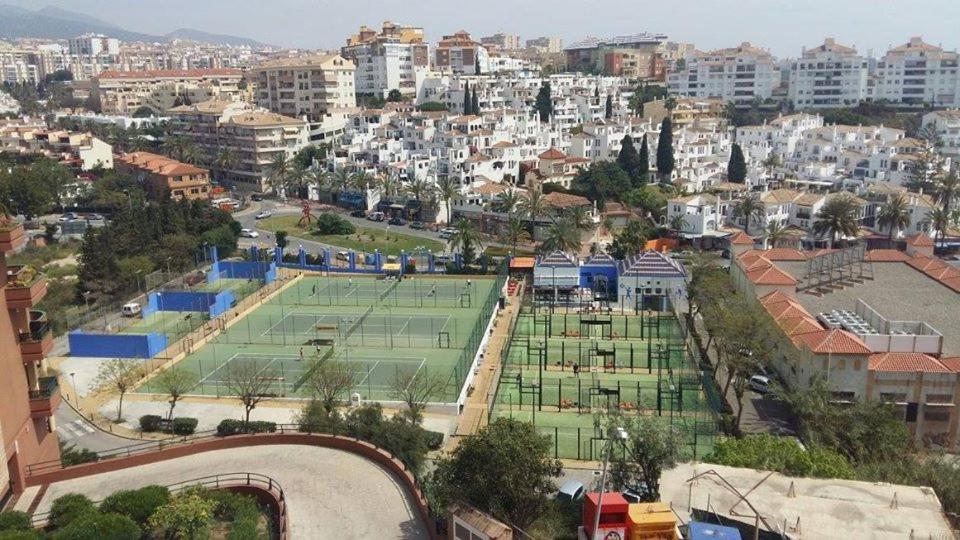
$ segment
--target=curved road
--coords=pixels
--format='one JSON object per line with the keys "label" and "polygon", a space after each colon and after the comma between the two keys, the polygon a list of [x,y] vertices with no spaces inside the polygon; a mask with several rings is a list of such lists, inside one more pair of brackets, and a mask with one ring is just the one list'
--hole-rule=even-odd
{"label": "curved road", "polygon": [[269,476],[280,484],[286,496],[291,539],[363,539],[372,538],[413,539],[429,538],[427,531],[407,493],[395,477],[382,467],[358,455],[344,451],[314,446],[289,444],[285,445],[267,445],[210,451],[140,466],[50,484],[35,512],[47,512],[55,499],[67,493],[82,493],[94,500],[101,500],[117,490],[132,489],[152,484],[164,485],[219,474],[246,472]]}

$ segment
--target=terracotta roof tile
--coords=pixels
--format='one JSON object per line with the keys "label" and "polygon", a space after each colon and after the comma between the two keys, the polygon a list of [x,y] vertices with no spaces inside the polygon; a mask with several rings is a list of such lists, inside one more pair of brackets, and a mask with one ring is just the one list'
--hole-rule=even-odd
{"label": "terracotta roof tile", "polygon": [[760,303],[765,306],[784,301],[795,301],[793,297],[782,291],[778,290],[770,293],[760,298]]}
{"label": "terracotta roof tile", "polygon": [[731,245],[755,245],[755,239],[744,232],[740,231],[730,239]]}
{"label": "terracotta roof tile", "polygon": [[757,285],[782,285],[786,286],[795,285],[798,283],[796,279],[786,272],[780,269],[774,265],[770,265],[769,267],[747,272],[747,277],[753,283]]}
{"label": "terracotta roof tile", "polygon": [[918,234],[906,238],[907,245],[919,247],[933,247],[934,243],[933,239],[926,235],[922,234]]}
{"label": "terracotta roof tile", "polygon": [[567,156],[563,152],[555,148],[551,147],[550,149],[540,154],[539,154],[538,158],[542,160],[564,160]]}
{"label": "terracotta roof tile", "polygon": [[807,333],[800,336],[800,342],[814,353],[821,354],[854,354],[863,355],[870,354],[872,351],[864,344],[862,340],[855,335],[843,330],[833,329]]}
{"label": "terracotta roof tile", "polygon": [[867,252],[865,260],[871,262],[906,262],[912,258],[904,252],[894,249],[875,249]]}
{"label": "terracotta roof tile", "polygon": [[942,358],[938,361],[948,369],[953,372],[960,372],[960,357],[950,357],[948,358]]}
{"label": "terracotta roof tile", "polygon": [[888,352],[870,355],[868,363],[870,370],[875,371],[902,372],[914,372],[921,371],[927,373],[948,373],[954,371],[939,360],[922,353],[894,352]]}

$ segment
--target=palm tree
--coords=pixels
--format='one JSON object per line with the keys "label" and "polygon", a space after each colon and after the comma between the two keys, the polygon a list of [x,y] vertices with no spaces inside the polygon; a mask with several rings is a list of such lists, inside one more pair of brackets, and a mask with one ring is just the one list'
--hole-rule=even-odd
{"label": "palm tree", "polygon": [[226,176],[226,172],[236,166],[237,160],[236,152],[229,148],[221,148],[218,152],[214,162],[221,175],[221,179]]}
{"label": "palm tree", "polygon": [[352,173],[345,168],[341,168],[336,170],[333,174],[329,176],[328,183],[332,198],[332,202],[336,203],[340,193],[351,186]]}
{"label": "palm tree", "polygon": [[387,175],[380,179],[378,188],[383,195],[388,198],[394,197],[399,193],[401,186],[399,180],[389,175]]}
{"label": "palm tree", "polygon": [[946,234],[946,232],[951,222],[950,214],[942,208],[937,208],[927,213],[927,217],[930,221],[933,228],[936,232],[935,239],[938,244],[942,242]]}
{"label": "palm tree", "polygon": [[350,176],[347,188],[354,191],[360,192],[365,194],[372,186],[376,186],[379,182],[379,180],[364,170],[359,170]]}
{"label": "palm tree", "polygon": [[491,210],[495,212],[510,214],[517,208],[521,201],[521,196],[516,190],[508,189],[507,190],[499,194],[495,200],[491,204]]}
{"label": "palm tree", "polygon": [[330,174],[322,167],[315,167],[307,171],[306,176],[306,181],[308,184],[317,187],[318,193],[325,191],[329,191],[330,179]]}
{"label": "palm tree", "polygon": [[584,206],[577,206],[566,211],[564,218],[570,221],[571,225],[579,232],[585,232],[594,230],[595,225],[593,218],[588,207]]}
{"label": "palm tree", "polygon": [[829,247],[832,248],[837,236],[856,236],[859,231],[859,222],[857,214],[857,206],[850,195],[841,195],[830,198],[817,213],[813,228],[814,233],[818,236],[829,235]]}
{"label": "palm tree", "polygon": [[520,202],[518,207],[521,212],[529,221],[529,231],[532,237],[535,231],[536,225],[538,218],[545,216],[547,212],[547,205],[545,196],[539,188],[534,188],[528,192],[527,197]]}
{"label": "palm tree", "polygon": [[470,264],[476,256],[476,250],[481,247],[479,234],[471,222],[464,218],[460,218],[457,222],[456,227],[456,231],[453,235],[450,240],[451,249],[458,250],[462,256],[464,265]]}
{"label": "palm tree", "polygon": [[521,217],[515,214],[511,214],[506,224],[501,231],[500,240],[503,244],[511,246],[511,250],[515,253],[518,244],[529,240],[529,235]]}
{"label": "palm tree", "polygon": [[889,229],[888,241],[891,246],[894,238],[895,232],[903,229],[910,225],[911,218],[909,205],[904,195],[898,193],[892,196],[880,209],[877,216],[880,227]]}
{"label": "palm tree", "polygon": [[569,253],[578,253],[581,246],[581,242],[580,233],[569,218],[565,218],[552,222],[545,232],[543,241],[540,246],[541,253],[550,253],[558,250]]}
{"label": "palm tree", "polygon": [[268,184],[275,192],[282,193],[285,198],[290,187],[289,182],[291,173],[292,165],[285,152],[279,152],[273,156],[267,167]]}
{"label": "palm tree", "polygon": [[951,203],[958,198],[960,198],[960,177],[955,169],[948,174],[938,179],[935,193],[937,202],[939,202],[946,213],[950,214]]}
{"label": "palm tree", "polygon": [[291,166],[288,175],[287,183],[293,191],[295,187],[296,196],[299,197],[303,191],[305,182],[307,182],[309,177],[308,166],[296,160],[291,160]]}
{"label": "palm tree", "polygon": [[767,245],[772,248],[777,247],[780,242],[787,236],[787,229],[781,221],[777,220],[770,222],[766,228],[765,233]]}
{"label": "palm tree", "polygon": [[681,233],[685,226],[685,216],[681,214],[678,214],[669,219],[669,228],[673,231],[675,236],[679,237]]}
{"label": "palm tree", "polygon": [[432,187],[432,185],[424,178],[419,178],[415,177],[409,182],[408,182],[405,188],[406,193],[418,201],[427,196]]}
{"label": "palm tree", "polygon": [[761,219],[765,214],[765,207],[757,194],[749,194],[743,198],[734,206],[733,215],[745,220],[745,231],[748,235],[751,221],[759,223]]}
{"label": "palm tree", "polygon": [[452,218],[452,207],[451,202],[459,193],[459,186],[455,179],[447,175],[440,177],[437,182],[437,192],[438,196],[445,204],[447,212],[447,222],[449,223]]}

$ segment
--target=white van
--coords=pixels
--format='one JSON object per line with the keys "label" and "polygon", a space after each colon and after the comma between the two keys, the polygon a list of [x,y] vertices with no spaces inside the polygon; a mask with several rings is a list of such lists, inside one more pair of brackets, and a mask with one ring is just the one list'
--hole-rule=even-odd
{"label": "white van", "polygon": [[761,375],[752,375],[748,381],[748,385],[751,390],[760,394],[768,394],[771,390],[771,385],[770,380],[767,376]]}
{"label": "white van", "polygon": [[141,306],[136,303],[127,303],[122,306],[121,311],[122,316],[127,317],[136,317],[140,315],[141,311]]}

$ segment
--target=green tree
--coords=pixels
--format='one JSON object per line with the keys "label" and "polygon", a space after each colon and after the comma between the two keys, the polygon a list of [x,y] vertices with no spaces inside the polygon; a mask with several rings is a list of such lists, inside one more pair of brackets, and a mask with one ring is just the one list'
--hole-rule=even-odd
{"label": "green tree", "polygon": [[897,193],[890,197],[887,202],[880,209],[877,216],[879,227],[888,229],[888,242],[892,245],[895,233],[909,226],[911,219],[911,214],[908,202],[904,195]]}
{"label": "green tree", "polygon": [[546,508],[550,497],[556,489],[554,479],[560,476],[562,464],[553,457],[553,444],[549,437],[540,434],[532,424],[506,418],[497,418],[473,436],[465,439],[454,451],[438,460],[433,480],[440,503],[464,502],[522,529],[527,528]]}
{"label": "green tree", "polygon": [[491,203],[490,208],[492,211],[500,213],[512,213],[518,206],[523,199],[518,190],[509,189],[499,194]]}
{"label": "green tree", "polygon": [[403,96],[401,92],[397,89],[391,89],[388,94],[386,100],[389,102],[399,102],[404,100]]}
{"label": "green tree", "polygon": [[131,519],[139,525],[146,525],[149,518],[159,507],[169,502],[170,498],[170,493],[167,487],[156,485],[151,485],[133,490],[123,490],[115,492],[106,498],[100,505],[100,510],[105,513],[112,513],[122,515]]}
{"label": "green tree", "polygon": [[431,101],[432,102],[425,102],[421,104],[417,107],[419,111],[426,112],[432,112],[447,111],[448,107],[443,103]]}
{"label": "green tree", "polygon": [[518,243],[529,241],[530,236],[525,225],[520,217],[515,214],[510,214],[507,223],[501,228],[500,242],[510,246],[512,252],[516,253]]}
{"label": "green tree", "polygon": [[209,529],[214,517],[216,502],[205,496],[204,488],[188,488],[164,505],[158,508],[148,521],[151,528],[164,537],[169,538],[182,538],[186,540],[197,540],[209,537]]}
{"label": "green tree", "polygon": [[926,218],[930,221],[932,227],[935,232],[935,238],[937,243],[941,243],[950,225],[953,220],[951,215],[946,212],[941,206],[940,208],[936,208],[926,214]]}
{"label": "green tree", "polygon": [[935,190],[936,199],[943,209],[945,213],[950,214],[953,201],[960,197],[960,175],[956,169],[945,175],[940,177],[937,182]]}
{"label": "green tree", "polygon": [[460,192],[460,187],[456,179],[448,175],[443,175],[437,181],[437,195],[444,203],[446,208],[447,222],[449,223],[452,219],[452,201]]}
{"label": "green tree", "polygon": [[275,193],[282,194],[284,197],[289,196],[289,191],[293,188],[292,181],[293,162],[287,156],[286,152],[277,152],[271,159],[266,168],[267,176],[267,183]]}
{"label": "green tree", "polygon": [[575,191],[582,193],[590,200],[597,203],[598,207],[602,208],[605,202],[612,200],[619,200],[620,196],[631,188],[630,176],[617,163],[608,161],[595,161],[587,169],[583,169],[573,178],[572,186]]}
{"label": "green tree", "polygon": [[805,450],[792,438],[766,434],[755,434],[740,439],[723,437],[716,442],[713,451],[703,459],[708,463],[715,463],[732,467],[749,468],[777,472],[791,476],[852,479],[856,472],[843,455],[827,449],[817,448]]}
{"label": "green tree", "polygon": [[612,119],[613,115],[613,106],[612,95],[608,94],[606,97],[605,108],[605,119]]}
{"label": "green tree", "polygon": [[859,231],[858,207],[852,196],[845,194],[839,194],[828,199],[817,213],[813,225],[813,232],[818,236],[828,235],[829,245],[832,248],[838,236],[845,236],[856,237]]}
{"label": "green tree", "polygon": [[282,248],[286,248],[289,244],[288,236],[288,232],[284,230],[278,230],[275,234],[275,242],[278,247]]}
{"label": "green tree", "polygon": [[473,114],[471,110],[472,102],[471,93],[469,83],[470,82],[465,80],[464,85],[463,115],[469,115]]}
{"label": "green tree", "polygon": [[727,177],[730,182],[742,184],[746,182],[747,168],[743,151],[738,143],[733,143],[728,164]]}
{"label": "green tree", "polygon": [[541,123],[547,123],[549,120],[553,113],[553,108],[551,91],[551,87],[549,82],[546,80],[540,88],[536,97],[535,106],[535,110],[538,112]]}
{"label": "green tree", "polygon": [[117,393],[119,398],[117,412],[117,417],[116,422],[122,422],[122,409],[124,396],[142,374],[142,372],[138,363],[117,358],[106,361],[100,364],[94,384],[98,387],[104,386],[109,388]]}
{"label": "green tree", "polygon": [[642,138],[639,152],[638,173],[638,177],[640,184],[646,184],[648,180],[650,167],[650,163],[649,148],[647,138],[647,134],[645,133]]}
{"label": "green tree", "polygon": [[128,517],[117,514],[110,514],[93,511],[81,516],[62,528],[55,530],[49,537],[53,540],[90,540],[104,538],[119,540],[139,540],[142,536],[142,532],[139,526]]}
{"label": "green tree", "polygon": [[766,211],[765,207],[758,194],[748,194],[738,201],[733,208],[733,215],[744,220],[745,224],[745,232],[749,234],[751,223],[761,223]]}
{"label": "green tree", "polygon": [[169,397],[168,402],[170,406],[167,419],[172,420],[175,406],[184,396],[188,392],[197,386],[199,380],[196,374],[183,368],[178,367],[174,367],[163,371],[153,379],[151,386],[157,388],[160,392]]}
{"label": "green tree", "polygon": [[673,154],[673,145],[672,122],[668,115],[662,122],[659,135],[656,160],[658,173],[661,183],[669,183],[673,171],[675,166],[675,158]]}
{"label": "green tree", "polygon": [[481,66],[479,61],[479,57],[475,58],[474,74],[478,76],[481,75]]}
{"label": "green tree", "polygon": [[[679,458],[684,438],[678,427],[662,423],[652,416],[644,415],[601,414],[596,420],[608,433],[617,428],[621,428],[627,432],[627,439],[621,442],[624,451],[611,451],[610,470],[612,487],[618,491],[629,488],[649,495],[649,501],[659,500],[660,479],[663,469],[675,466]],[[618,444],[614,440],[607,444]],[[647,489],[641,489],[645,485]]]}
{"label": "green tree", "polygon": [[636,255],[643,251],[644,247],[650,236],[650,232],[643,221],[637,220],[630,220],[626,226],[615,235],[610,247],[610,255],[617,259],[625,259],[628,257]]}
{"label": "green tree", "polygon": [[483,114],[479,104],[479,100],[476,86],[473,90],[471,105],[471,114],[478,115]]}
{"label": "green tree", "polygon": [[571,253],[575,254],[579,253],[581,245],[581,239],[580,232],[571,219],[564,217],[551,223],[547,228],[540,246],[539,251],[544,254],[551,253],[558,250],[567,253]]}
{"label": "green tree", "polygon": [[464,218],[460,218],[457,222],[456,227],[456,231],[450,239],[451,248],[458,250],[461,254],[464,265],[471,265],[475,259],[477,251],[480,247],[480,239],[478,233],[470,221]]}
{"label": "green tree", "polygon": [[634,187],[640,187],[643,183],[642,176],[643,172],[641,167],[640,156],[634,146],[632,137],[626,134],[621,141],[621,148],[616,161],[620,168],[627,172]]}

